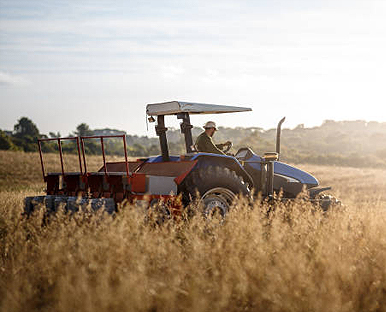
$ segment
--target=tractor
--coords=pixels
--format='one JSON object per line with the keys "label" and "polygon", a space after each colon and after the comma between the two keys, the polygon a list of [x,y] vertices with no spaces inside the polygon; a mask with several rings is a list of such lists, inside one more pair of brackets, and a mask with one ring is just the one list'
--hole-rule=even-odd
{"label": "tractor", "polygon": [[[276,150],[259,156],[247,147],[240,148],[235,155],[227,154],[223,155],[199,152],[194,147],[190,115],[231,113],[252,111],[252,108],[221,105],[172,101],[163,103],[147,104],[146,113],[150,122],[156,122],[155,130],[160,142],[161,155],[128,161],[125,135],[67,137],[63,138],[43,138],[38,140],[38,144],[43,178],[46,185],[46,195],[25,198],[25,213],[30,214],[37,205],[44,205],[48,212],[55,211],[60,207],[64,207],[66,211],[76,211],[87,206],[95,210],[102,208],[111,213],[116,212],[122,202],[136,203],[149,208],[156,204],[163,203],[167,208],[169,214],[178,215],[193,200],[200,200],[204,208],[204,213],[209,214],[217,211],[224,217],[238,194],[253,198],[272,199],[280,192],[284,200],[294,199],[303,191],[307,191],[309,200],[319,203],[325,211],[334,200],[331,196],[319,196],[322,192],[330,189],[330,187],[319,187],[319,181],[309,173],[279,161],[280,151],[281,126],[285,119],[281,119],[277,127]],[[181,121],[180,128],[184,137],[186,153],[178,156],[169,154],[165,122],[167,115],[174,115]],[[104,163],[96,173],[88,170],[84,142],[89,139],[99,139]],[[41,145],[45,141],[57,141],[61,168],[61,172],[46,172]],[[65,172],[61,142],[71,140],[76,143],[79,166],[79,172]],[[105,155],[105,140],[112,137],[122,139],[125,159],[119,162],[107,162]]]}

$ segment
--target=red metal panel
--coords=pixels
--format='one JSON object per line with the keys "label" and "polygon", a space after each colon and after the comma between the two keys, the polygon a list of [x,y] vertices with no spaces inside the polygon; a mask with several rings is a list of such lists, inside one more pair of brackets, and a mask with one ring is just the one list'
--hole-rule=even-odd
{"label": "red metal panel", "polygon": [[102,192],[103,192],[103,184],[104,176],[102,175],[97,175],[89,174],[87,177],[87,182],[90,194],[93,196],[91,197],[100,197]]}
{"label": "red metal panel", "polygon": [[145,193],[146,191],[146,176],[145,174],[137,173],[133,173],[131,177],[130,176],[131,191],[135,193]]}
{"label": "red metal panel", "polygon": [[77,196],[79,192],[82,192],[82,194],[85,190],[82,189],[80,185],[81,181],[82,174],[81,173],[79,174],[74,174],[62,176],[65,183],[65,193],[69,196]]}
{"label": "red metal panel", "polygon": [[169,162],[149,163],[145,163],[136,171],[139,173],[143,173],[149,175],[162,176],[177,177],[189,170],[195,165],[195,161],[176,161],[174,162]]}
{"label": "red metal panel", "polygon": [[49,176],[45,176],[45,180],[47,187],[47,195],[54,195],[58,194],[59,188],[59,175],[47,175]]}
{"label": "red metal panel", "polygon": [[[135,172],[143,162],[144,161],[132,161],[124,162],[126,161],[122,161],[120,162],[107,162],[106,164],[108,173],[109,172],[119,172],[126,173],[126,174],[128,177],[130,172]],[[101,168],[99,171],[99,172],[103,172],[105,168]],[[126,167],[129,170],[127,171],[126,172]]]}
{"label": "red metal panel", "polygon": [[197,162],[197,160],[192,162],[190,163],[192,163],[190,167],[184,172],[180,175],[174,179],[174,180],[177,185],[181,184],[186,177],[191,171],[193,169]]}

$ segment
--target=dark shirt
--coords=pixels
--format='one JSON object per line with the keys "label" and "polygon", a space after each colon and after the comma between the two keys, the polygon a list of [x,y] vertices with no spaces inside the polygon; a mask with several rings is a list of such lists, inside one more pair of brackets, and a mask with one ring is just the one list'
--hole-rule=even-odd
{"label": "dark shirt", "polygon": [[215,145],[211,137],[207,135],[205,131],[204,131],[197,137],[196,142],[196,147],[199,152],[203,152],[219,154],[226,155],[220,149],[225,145],[223,144],[219,144]]}

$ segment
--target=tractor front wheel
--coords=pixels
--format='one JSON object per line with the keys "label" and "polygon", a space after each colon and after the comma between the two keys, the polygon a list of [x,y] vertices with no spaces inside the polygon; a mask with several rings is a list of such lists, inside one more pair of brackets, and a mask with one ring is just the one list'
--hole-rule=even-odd
{"label": "tractor front wheel", "polygon": [[201,168],[190,173],[190,174],[183,183],[183,196],[185,204],[187,204],[197,198],[197,194],[203,206],[203,212],[206,217],[212,216],[217,213],[224,217],[229,210],[237,194],[248,195],[249,191],[248,185],[244,183],[243,179],[234,172],[228,169],[215,166],[211,166],[206,168]]}

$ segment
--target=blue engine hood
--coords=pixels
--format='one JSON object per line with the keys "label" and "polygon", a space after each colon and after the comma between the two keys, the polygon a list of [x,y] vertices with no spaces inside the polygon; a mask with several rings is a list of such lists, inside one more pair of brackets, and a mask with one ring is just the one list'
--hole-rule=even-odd
{"label": "blue engine hood", "polygon": [[275,162],[274,167],[274,172],[277,174],[283,175],[297,180],[304,184],[306,184],[315,186],[319,185],[319,183],[317,179],[310,174],[297,168],[281,162]]}
{"label": "blue engine hood", "polygon": [[[300,183],[309,185],[310,186],[318,186],[319,184],[318,180],[310,174],[295,167],[289,165],[282,162],[276,161],[274,164],[274,174],[278,174],[298,180]],[[257,163],[262,160],[260,156],[252,153],[252,156],[246,160],[246,163],[250,162],[250,164],[255,170],[260,170],[260,165]]]}

